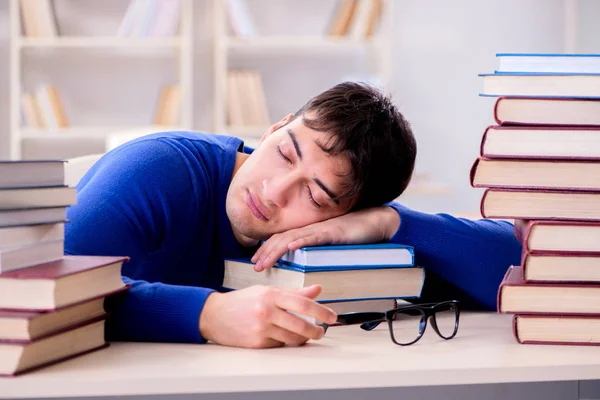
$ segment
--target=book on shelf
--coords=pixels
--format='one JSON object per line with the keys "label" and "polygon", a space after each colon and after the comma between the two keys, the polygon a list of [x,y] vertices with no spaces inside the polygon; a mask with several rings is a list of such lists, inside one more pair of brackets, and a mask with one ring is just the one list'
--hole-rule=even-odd
{"label": "book on shelf", "polygon": [[567,315],[540,315],[518,314],[513,317],[513,334],[518,342],[524,344],[550,344],[573,345],[600,345],[600,315],[587,315],[583,316]]}
{"label": "book on shelf", "polygon": [[65,186],[59,186],[55,187],[29,187],[7,188],[0,188],[0,210],[55,207],[68,206],[76,204],[76,188]]}
{"label": "book on shelf", "polygon": [[223,287],[229,289],[241,289],[255,285],[264,285],[294,288],[301,288],[316,284],[322,285],[323,289],[317,300],[324,302],[349,301],[375,299],[419,298],[423,286],[425,273],[423,268],[415,266],[384,266],[372,265],[359,269],[355,266],[349,269],[326,267],[297,266],[283,263],[276,263],[274,267],[261,272],[254,271],[254,265],[248,260],[231,260],[225,260],[225,271]]}
{"label": "book on shelf", "polygon": [[82,325],[32,341],[12,341],[0,342],[0,375],[12,376],[67,360],[108,346],[104,338],[106,314]]}
{"label": "book on shelf", "polygon": [[58,27],[53,0],[19,0],[22,29],[22,34],[27,37],[55,37],[59,35]]}
{"label": "book on shelf", "polygon": [[538,97],[595,98],[600,97],[600,74],[570,74],[548,73],[498,73],[496,74],[480,74],[483,80],[483,90],[481,94],[484,96],[515,96]]}
{"label": "book on shelf", "polygon": [[497,72],[510,72],[547,73],[551,72],[560,73],[570,73],[574,74],[581,73],[600,73],[600,54],[562,53],[497,53],[498,65]]}
{"label": "book on shelf", "polygon": [[154,114],[153,124],[157,126],[177,126],[180,124],[181,114],[181,87],[179,84],[165,85],[161,90]]}
{"label": "book on shelf", "polygon": [[264,88],[261,76],[258,71],[246,70],[229,70],[227,76],[227,125],[234,128],[242,129],[245,127],[265,127],[269,125],[270,121]]}
{"label": "book on shelf", "polygon": [[489,126],[485,131],[482,138],[480,148],[480,156],[487,158],[518,158],[569,159],[600,159],[600,127],[595,128],[580,126],[563,127],[551,126]]}
{"label": "book on shelf", "polygon": [[60,186],[64,185],[64,177],[65,161],[59,160],[27,160],[5,161],[0,160],[0,188],[32,187],[47,186]]}
{"label": "book on shelf", "polygon": [[336,9],[332,18],[328,30],[328,35],[334,37],[346,36],[348,33],[355,13],[358,6],[358,0],[339,0],[337,4]]}
{"label": "book on shelf", "polygon": [[499,287],[497,301],[497,308],[500,313],[527,314],[556,314],[591,315],[600,314],[600,284],[563,282],[544,283],[540,282],[524,282],[521,266],[511,266],[507,271]]}
{"label": "book on shelf", "polygon": [[69,124],[60,94],[57,88],[53,86],[44,84],[36,87],[33,94],[27,93],[23,93],[21,97],[21,106],[24,117],[24,121],[27,126],[31,128],[49,128],[54,129],[67,128]]}
{"label": "book on shelf", "polygon": [[484,218],[513,219],[568,220],[579,220],[600,221],[600,193],[596,192],[566,191],[550,191],[505,189],[497,188],[487,188],[484,193],[481,200],[481,214]]}
{"label": "book on shelf", "polygon": [[314,246],[304,247],[297,250],[289,250],[281,257],[280,262],[286,264],[301,266],[318,267],[325,269],[349,269],[355,266],[361,269],[365,269],[372,265],[376,268],[388,265],[391,266],[410,266],[414,265],[414,249],[411,247],[393,243],[379,243],[375,244],[347,245],[334,245]]}
{"label": "book on shelf", "polygon": [[600,126],[600,99],[556,98],[516,97],[508,96],[504,96],[496,99],[494,110],[494,118],[499,125],[530,125],[563,126],[573,127],[574,125],[583,126]]}
{"label": "book on shelf", "polygon": [[28,311],[18,311],[0,310],[0,342],[5,341],[26,342],[39,339],[92,320],[102,316],[105,314],[104,302],[105,298],[101,297],[95,299],[71,306],[52,312]]}
{"label": "book on shelf", "polygon": [[99,297],[105,297],[110,294],[125,290],[127,286],[122,282],[121,269],[123,262],[127,261],[129,257],[89,256],[65,256],[59,260],[12,271],[0,274],[0,309],[23,310],[50,311],[55,310]]}
{"label": "book on shelf", "polygon": [[600,160],[551,160],[529,159],[525,158],[519,159],[497,159],[477,158],[471,168],[470,181],[471,185],[476,188],[488,187],[524,189],[540,189],[595,191],[600,191]]}
{"label": "book on shelf", "polygon": [[117,31],[117,37],[163,37],[174,36],[178,33],[181,9],[180,0],[130,0],[129,4]]}
{"label": "book on shelf", "polygon": [[529,220],[517,220],[514,227],[516,236],[522,244],[524,250],[530,252],[562,252],[567,253],[580,252],[587,253],[600,252],[600,223],[580,221],[551,221]]}

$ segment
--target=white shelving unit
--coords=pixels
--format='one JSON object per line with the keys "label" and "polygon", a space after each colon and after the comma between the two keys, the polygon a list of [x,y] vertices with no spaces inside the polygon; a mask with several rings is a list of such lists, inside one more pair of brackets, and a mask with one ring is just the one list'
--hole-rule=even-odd
{"label": "white shelving unit", "polygon": [[[46,51],[56,49],[66,49],[70,51],[100,51],[124,49],[150,51],[175,50],[176,57],[174,61],[178,63],[178,74],[181,98],[180,119],[182,129],[193,129],[193,119],[193,8],[194,0],[181,0],[179,34],[174,37],[128,37],[106,36],[66,36],[34,38],[22,36],[19,0],[9,0],[10,48],[10,135],[11,159],[21,159],[21,143],[24,138],[96,138],[121,130],[137,130],[139,126],[116,127],[112,126],[74,126],[63,129],[32,129],[21,126],[21,90],[24,58],[28,56],[25,51],[30,52],[40,48]],[[119,57],[119,52],[105,52],[106,57]],[[61,95],[68,96],[68,92]]]}
{"label": "white shelving unit", "polygon": [[[214,19],[214,56],[213,60],[214,86],[213,100],[214,110],[214,131],[242,137],[251,146],[256,144],[261,134],[266,130],[266,126],[235,128],[227,126],[226,108],[227,104],[227,76],[230,66],[229,60],[232,55],[254,57],[260,54],[276,54],[284,52],[300,53],[305,57],[326,54],[334,58],[336,54],[365,49],[376,55],[375,60],[367,60],[375,63],[376,75],[384,90],[388,90],[391,86],[392,71],[393,21],[394,0],[384,0],[378,28],[372,38],[364,39],[358,39],[350,37],[308,36],[289,36],[285,35],[267,36],[236,37],[229,34],[228,21],[227,0],[213,0]],[[246,3],[251,7],[251,0]],[[267,98],[271,93],[266,93]]]}

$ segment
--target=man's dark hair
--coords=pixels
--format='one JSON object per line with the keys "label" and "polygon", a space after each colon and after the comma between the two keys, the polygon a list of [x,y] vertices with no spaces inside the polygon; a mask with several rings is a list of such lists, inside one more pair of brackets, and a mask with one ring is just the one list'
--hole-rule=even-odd
{"label": "man's dark hair", "polygon": [[342,82],[312,98],[296,112],[294,118],[302,117],[303,124],[311,129],[332,134],[328,142],[323,144],[323,150],[332,155],[345,155],[349,160],[351,167],[344,193],[339,197],[357,199],[352,208],[353,210],[382,205],[395,199],[407,188],[413,173],[417,148],[410,125],[389,98],[374,86],[360,82]]}

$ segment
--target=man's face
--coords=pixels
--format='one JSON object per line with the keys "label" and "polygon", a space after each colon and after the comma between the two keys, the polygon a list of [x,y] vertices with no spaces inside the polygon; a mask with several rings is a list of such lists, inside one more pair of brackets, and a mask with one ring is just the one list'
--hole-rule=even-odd
{"label": "man's face", "polygon": [[234,232],[247,238],[258,240],[265,240],[273,234],[304,226],[341,215],[348,211],[350,203],[347,201],[337,202],[332,199],[341,194],[342,186],[350,167],[348,160],[342,156],[330,156],[321,147],[329,137],[327,133],[315,131],[304,126],[300,117],[283,127],[291,118],[291,114],[272,127],[261,139],[261,143],[236,172],[229,188],[226,203],[226,209]]}

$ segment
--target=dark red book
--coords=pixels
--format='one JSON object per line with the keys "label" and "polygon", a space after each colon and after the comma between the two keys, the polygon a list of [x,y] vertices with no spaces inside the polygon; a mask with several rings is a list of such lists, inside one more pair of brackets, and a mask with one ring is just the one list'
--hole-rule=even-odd
{"label": "dark red book", "polygon": [[480,149],[480,156],[491,159],[496,158],[559,159],[579,159],[583,160],[587,159],[596,160],[600,158],[600,127],[570,126],[557,127],[547,126],[489,126],[485,130],[481,140]]}
{"label": "dark red book", "polygon": [[470,184],[476,188],[495,188],[573,190],[588,191],[600,191],[600,160],[559,160],[519,159],[491,159],[482,157],[475,160],[470,172]]}
{"label": "dark red book", "polygon": [[532,190],[505,188],[488,188],[484,193],[480,202],[481,214],[484,218],[510,219],[588,221],[600,221],[600,192],[591,192],[568,190]]}
{"label": "dark red book", "polygon": [[559,97],[535,97],[501,96],[496,100],[494,108],[494,118],[498,124],[505,125],[535,125],[556,126],[573,125],[600,126],[600,100],[596,99],[571,98]]}
{"label": "dark red book", "polygon": [[107,315],[105,314],[94,319],[33,341],[15,342],[0,342],[0,376],[12,376],[58,363],[108,346],[104,339],[105,321]]}
{"label": "dark red book", "polygon": [[600,254],[600,222],[572,221],[553,221],[531,220],[520,219],[515,221],[514,227],[516,236],[523,246],[524,251],[535,253],[543,252],[576,253],[587,253]]}
{"label": "dark red book", "polygon": [[600,314],[600,284],[580,284],[568,282],[540,283],[524,282],[521,266],[511,266],[508,270],[499,287],[497,298],[497,308],[500,313],[523,314],[548,314],[559,315],[563,314],[578,315],[595,315]]}
{"label": "dark red book", "polygon": [[584,315],[580,316],[570,315],[553,315],[551,314],[543,315],[518,314],[513,317],[513,333],[517,342],[524,344],[530,344],[596,346],[600,344],[600,315]]}
{"label": "dark red book", "polygon": [[63,259],[26,268],[0,274],[0,309],[47,311],[54,310],[98,297],[104,297],[127,288],[121,278],[121,269],[123,262],[128,261],[129,257],[89,256],[64,256]]}

